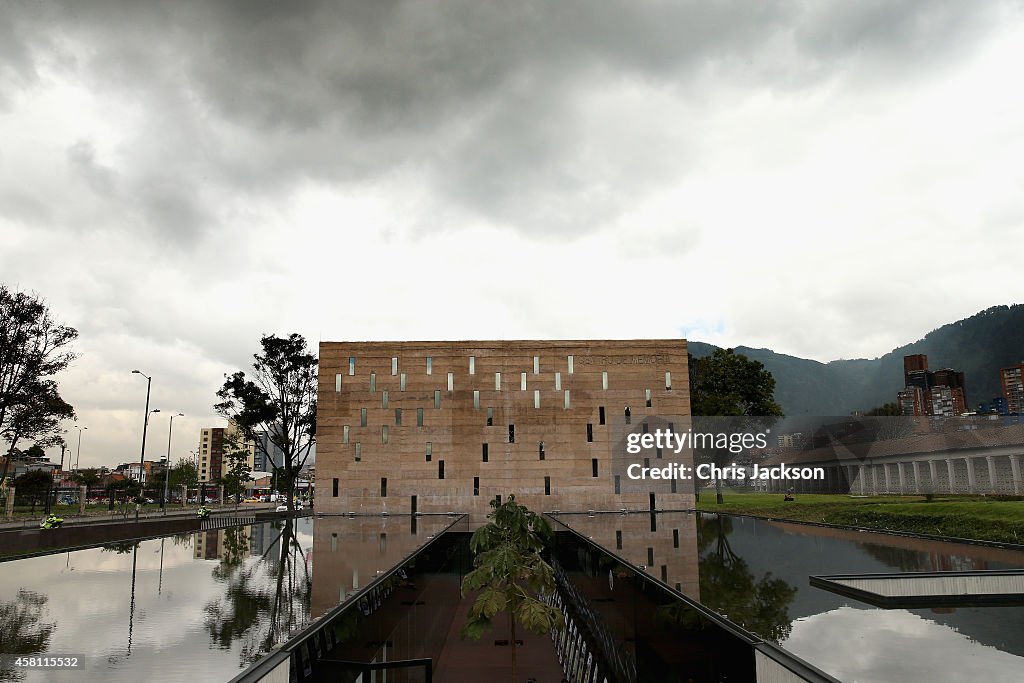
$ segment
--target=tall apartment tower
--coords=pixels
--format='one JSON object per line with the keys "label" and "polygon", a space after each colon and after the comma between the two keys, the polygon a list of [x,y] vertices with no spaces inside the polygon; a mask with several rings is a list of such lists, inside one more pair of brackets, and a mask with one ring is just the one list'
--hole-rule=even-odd
{"label": "tall apartment tower", "polygon": [[[199,455],[199,479],[201,483],[215,482],[228,472],[229,464],[225,461],[225,457],[234,446],[237,430],[233,423],[229,423],[227,427],[212,427],[202,428],[200,432]],[[239,447],[247,453],[247,464],[250,470],[261,471],[255,467],[257,450],[252,442],[245,442]]]}
{"label": "tall apartment tower", "polygon": [[616,471],[620,436],[614,431],[628,420],[635,426],[663,416],[689,416],[690,406],[686,340],[603,341],[321,342],[317,432],[317,510],[329,513],[489,512],[489,501],[509,495],[536,510],[577,511],[692,507],[693,481],[665,482],[635,481]]}
{"label": "tall apartment tower", "polygon": [[1024,362],[1019,363],[1021,364],[1000,369],[1000,377],[1003,394],[1007,402],[1008,412],[1011,414],[1021,414],[1024,407]]}
{"label": "tall apartment tower", "polygon": [[928,368],[928,357],[924,354],[904,355],[904,390],[897,394],[902,414],[920,416],[942,416],[959,415],[966,411],[967,407],[965,376],[963,372],[948,368],[932,372]]}

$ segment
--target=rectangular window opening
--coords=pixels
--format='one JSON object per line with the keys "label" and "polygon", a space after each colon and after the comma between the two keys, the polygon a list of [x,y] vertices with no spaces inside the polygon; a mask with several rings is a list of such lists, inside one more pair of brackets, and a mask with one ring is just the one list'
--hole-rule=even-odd
{"label": "rectangular window opening", "polygon": [[501,389],[501,373],[499,372],[495,372],[495,391],[500,391]]}
{"label": "rectangular window opening", "polygon": [[426,442],[425,447],[425,461],[430,462],[432,458],[432,442]]}
{"label": "rectangular window opening", "polygon": [[432,357],[427,356],[425,360],[425,365],[426,375],[432,375]]}
{"label": "rectangular window opening", "polygon": [[550,496],[551,486],[550,476],[544,476],[544,487],[545,491],[543,495]]}
{"label": "rectangular window opening", "polygon": [[488,462],[489,452],[488,443],[482,443],[482,462]]}
{"label": "rectangular window opening", "polygon": [[335,392],[341,392],[342,388],[342,374],[338,373],[335,376]]}
{"label": "rectangular window opening", "polygon": [[570,409],[571,405],[570,394],[570,390],[564,390],[564,409]]}
{"label": "rectangular window opening", "polygon": [[593,442],[593,423],[587,423],[586,428],[587,438],[587,442]]}
{"label": "rectangular window opening", "polygon": [[434,395],[434,409],[441,409],[441,390],[435,390]]}
{"label": "rectangular window opening", "polygon": [[514,424],[510,424],[508,428],[508,437],[509,443],[515,443],[515,428]]}
{"label": "rectangular window opening", "polygon": [[391,357],[391,375],[395,377],[398,373],[398,357]]}
{"label": "rectangular window opening", "polygon": [[487,410],[486,426],[493,426],[493,418],[494,416],[493,407],[488,407]]}
{"label": "rectangular window opening", "polygon": [[400,427],[402,419],[402,408],[395,408],[395,425]]}
{"label": "rectangular window opening", "polygon": [[400,391],[405,391],[406,389],[406,373],[401,373],[400,376]]}
{"label": "rectangular window opening", "polygon": [[441,480],[445,479],[445,465],[444,460],[438,460],[438,479]]}
{"label": "rectangular window opening", "polygon": [[424,408],[417,408],[417,426],[421,428],[424,424]]}
{"label": "rectangular window opening", "polygon": [[543,441],[540,441],[538,445],[538,450],[539,460],[545,460],[545,445]]}
{"label": "rectangular window opening", "polygon": [[671,372],[666,370],[665,375],[665,386],[666,390],[672,390],[671,376]]}
{"label": "rectangular window opening", "polygon": [[539,369],[539,356],[534,356],[533,359],[533,374],[539,374],[540,370]]}
{"label": "rectangular window opening", "polygon": [[389,394],[387,390],[383,390],[382,393],[382,408],[386,409],[388,408]]}
{"label": "rectangular window opening", "polygon": [[534,390],[534,408],[539,410],[541,398],[539,390]]}
{"label": "rectangular window opening", "polygon": [[367,408],[360,408],[360,427],[367,427]]}
{"label": "rectangular window opening", "polygon": [[480,490],[480,481],[479,477],[474,477],[473,484],[473,496],[479,496]]}
{"label": "rectangular window opening", "polygon": [[380,483],[380,497],[387,497],[387,478],[381,478]]}
{"label": "rectangular window opening", "polygon": [[339,493],[339,478],[332,478],[332,497],[338,497]]}
{"label": "rectangular window opening", "polygon": [[606,420],[605,407],[600,405],[599,410],[599,425],[606,425]]}
{"label": "rectangular window opening", "polygon": [[469,360],[469,374],[474,376],[475,372],[475,357],[470,355]]}
{"label": "rectangular window opening", "polygon": [[370,392],[375,394],[376,390],[376,374],[372,372],[370,374]]}
{"label": "rectangular window opening", "polygon": [[592,477],[598,477],[598,458],[592,458]]}
{"label": "rectangular window opening", "polygon": [[447,391],[451,393],[454,389],[454,373],[450,372],[447,375]]}
{"label": "rectangular window opening", "polygon": [[620,475],[614,475],[614,494],[621,494],[621,482]]}
{"label": "rectangular window opening", "polygon": [[561,390],[561,373],[556,371],[555,376],[555,390]]}
{"label": "rectangular window opening", "polygon": [[355,375],[356,362],[356,358],[354,356],[350,356],[348,362],[348,374],[351,376]]}
{"label": "rectangular window opening", "polygon": [[567,358],[567,371],[570,375],[574,373],[574,357],[570,354]]}
{"label": "rectangular window opening", "polygon": [[652,407],[652,397],[650,389],[645,389],[645,407]]}
{"label": "rectangular window opening", "polygon": [[474,390],[473,395],[473,409],[480,409],[480,390]]}
{"label": "rectangular window opening", "polygon": [[350,433],[350,429],[349,425],[343,425],[343,438],[342,440],[344,444],[349,443]]}
{"label": "rectangular window opening", "polygon": [[386,444],[389,443],[389,425],[383,425],[381,435],[382,444]]}
{"label": "rectangular window opening", "polygon": [[361,455],[362,451],[361,447],[361,443],[356,443],[354,450],[354,458],[355,462],[361,462]]}
{"label": "rectangular window opening", "polygon": [[527,373],[522,371],[521,376],[521,391],[526,391],[527,389]]}
{"label": "rectangular window opening", "polygon": [[608,372],[603,370],[602,375],[602,390],[608,390]]}
{"label": "rectangular window opening", "polygon": [[621,551],[622,547],[622,530],[616,530],[616,549]]}

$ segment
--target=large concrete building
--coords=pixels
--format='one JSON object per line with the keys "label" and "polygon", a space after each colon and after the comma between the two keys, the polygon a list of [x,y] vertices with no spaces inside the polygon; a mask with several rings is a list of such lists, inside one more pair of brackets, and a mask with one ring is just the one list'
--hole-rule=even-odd
{"label": "large concrete building", "polygon": [[693,502],[692,485],[630,481],[613,468],[624,421],[642,425],[647,417],[689,416],[690,407],[686,340],[603,341],[321,342],[317,434],[317,510],[328,513],[486,512],[493,498],[515,493],[517,500],[537,510],[606,510],[690,507]]}

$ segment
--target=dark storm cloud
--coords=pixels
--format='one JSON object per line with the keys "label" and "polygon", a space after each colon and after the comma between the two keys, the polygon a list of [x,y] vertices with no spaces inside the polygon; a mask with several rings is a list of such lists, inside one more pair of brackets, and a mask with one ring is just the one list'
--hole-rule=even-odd
{"label": "dark storm cloud", "polygon": [[[614,154],[601,149],[602,140],[621,134],[613,124],[582,139],[580,129],[591,113],[579,104],[584,95],[630,83],[676,92],[684,102],[713,97],[718,86],[792,89],[828,79],[891,82],[940,66],[955,53],[971,48],[981,26],[995,20],[994,4],[958,2],[647,2],[346,2],[174,2],[21,3],[10,6],[11,22],[0,26],[3,84],[28,87],[39,63],[57,63],[101,96],[117,96],[145,112],[135,143],[122,152],[120,199],[136,203],[135,212],[162,234],[179,231],[197,238],[215,219],[215,194],[283,192],[306,178],[331,182],[372,179],[400,167],[413,167],[440,199],[538,235],[589,230],[612,216],[656,179],[684,172],[698,161],[681,155],[644,164],[644,157],[672,154],[669,149],[641,149]],[[89,157],[68,157],[95,191],[106,186]],[[53,56],[56,38],[75,54],[74,61]]]}

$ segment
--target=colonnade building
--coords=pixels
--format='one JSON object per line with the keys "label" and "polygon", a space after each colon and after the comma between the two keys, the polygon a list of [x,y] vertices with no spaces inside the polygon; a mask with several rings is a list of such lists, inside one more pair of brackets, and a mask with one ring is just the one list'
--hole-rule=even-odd
{"label": "colonnade building", "polygon": [[321,342],[320,350],[317,434],[317,510],[328,513],[488,512],[490,501],[514,493],[518,501],[538,511],[570,511],[638,509],[680,509],[693,506],[692,486],[671,486],[623,481],[613,470],[613,453],[625,415],[637,424],[649,416],[690,415],[686,340],[607,341]]}
{"label": "colonnade building", "polygon": [[902,437],[846,446],[840,444],[774,456],[760,463],[764,466],[786,465],[804,467],[823,467],[825,476],[823,480],[782,481],[773,479],[768,485],[769,490],[785,491],[792,487],[796,492],[837,492],[866,495],[883,494],[916,494],[939,493],[1024,495],[1024,424],[993,423],[986,419],[953,418],[944,424],[944,430],[913,434]]}

